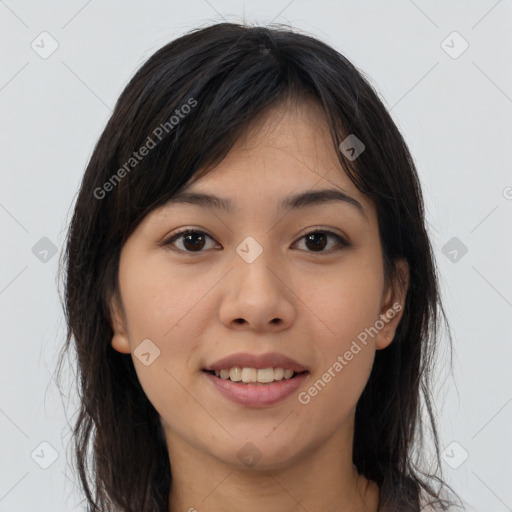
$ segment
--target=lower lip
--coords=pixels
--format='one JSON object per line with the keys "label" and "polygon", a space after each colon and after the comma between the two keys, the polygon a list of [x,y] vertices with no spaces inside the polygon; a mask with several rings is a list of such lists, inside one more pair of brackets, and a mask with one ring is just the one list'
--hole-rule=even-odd
{"label": "lower lip", "polygon": [[214,385],[218,391],[227,398],[236,403],[249,407],[259,408],[273,405],[285,399],[294,393],[302,384],[306,378],[308,372],[304,372],[297,375],[292,379],[277,381],[267,384],[242,384],[228,380],[225,380],[207,372],[203,372],[206,376]]}

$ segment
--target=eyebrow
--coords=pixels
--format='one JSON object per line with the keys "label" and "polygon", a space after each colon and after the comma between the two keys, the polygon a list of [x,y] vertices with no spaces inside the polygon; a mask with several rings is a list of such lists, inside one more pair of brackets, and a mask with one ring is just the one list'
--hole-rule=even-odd
{"label": "eyebrow", "polygon": [[[283,209],[292,210],[332,202],[341,202],[349,205],[355,208],[363,217],[367,218],[365,210],[362,204],[354,198],[339,189],[323,189],[319,190],[310,190],[283,198],[278,209]],[[234,204],[232,200],[205,193],[182,191],[177,194],[168,201],[168,205],[183,203],[195,205],[205,208],[220,210],[230,213],[234,208]]]}

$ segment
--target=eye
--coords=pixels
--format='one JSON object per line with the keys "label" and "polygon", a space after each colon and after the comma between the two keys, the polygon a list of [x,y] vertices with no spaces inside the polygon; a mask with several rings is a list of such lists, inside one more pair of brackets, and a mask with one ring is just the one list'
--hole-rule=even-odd
{"label": "eye", "polygon": [[[323,229],[317,229],[308,233],[299,239],[299,241],[304,241],[309,252],[330,252],[333,250],[342,250],[340,249],[350,246],[342,237],[331,231]],[[207,238],[212,241],[214,239],[204,232],[199,230],[190,229],[186,229],[174,234],[161,245],[167,246],[174,245],[178,251],[189,253],[194,253],[203,252],[204,248],[208,249],[206,242]],[[329,238],[338,242],[328,250],[324,250],[328,243]],[[180,245],[175,245],[177,241]]]}
{"label": "eye", "polygon": [[[307,248],[312,250],[307,252],[330,252],[337,249],[340,250],[343,248],[350,246],[343,238],[335,233],[328,230],[318,229],[308,233],[299,239],[300,241],[304,240]],[[338,242],[335,246],[328,249],[329,250],[324,250],[328,243],[328,238],[334,239]]]}
{"label": "eye", "polygon": [[177,241],[181,243],[183,247],[176,247],[183,252],[202,252],[202,250],[206,244],[206,239],[214,240],[211,237],[202,231],[190,229],[186,229],[172,235],[170,239],[167,240],[162,244],[166,246],[173,245]]}

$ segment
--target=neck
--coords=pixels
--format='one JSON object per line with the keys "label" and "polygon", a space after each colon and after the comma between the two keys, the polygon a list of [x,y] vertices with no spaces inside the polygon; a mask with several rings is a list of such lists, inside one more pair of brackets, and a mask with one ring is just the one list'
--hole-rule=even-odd
{"label": "neck", "polygon": [[283,466],[243,468],[231,465],[191,446],[183,440],[167,433],[167,439],[171,462],[172,482],[169,497],[169,512],[198,511],[218,512],[229,510],[243,510],[247,512],[259,512],[263,510],[279,510],[283,512],[303,512],[307,510],[323,510],[361,512],[378,512],[379,490],[377,485],[358,474],[352,462],[352,439],[334,437]]}

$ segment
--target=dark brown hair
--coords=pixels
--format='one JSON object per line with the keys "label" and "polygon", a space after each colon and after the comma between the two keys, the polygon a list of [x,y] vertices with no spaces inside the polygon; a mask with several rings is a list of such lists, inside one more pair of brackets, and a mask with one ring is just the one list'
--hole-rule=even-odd
{"label": "dark brown hair", "polygon": [[[65,270],[65,295],[63,299],[68,333],[59,361],[59,371],[73,340],[76,354],[78,392],[81,402],[73,428],[74,459],[90,511],[154,512],[167,510],[171,475],[166,445],[158,413],[147,398],[137,378],[130,354],[121,354],[111,347],[112,334],[109,304],[117,288],[118,263],[122,245],[146,215],[169,200],[187,181],[219,163],[250,124],[265,112],[286,100],[314,99],[324,111],[341,164],[356,187],[376,204],[386,280],[398,278],[396,260],[405,257],[410,267],[410,280],[403,316],[390,347],[377,351],[370,377],[356,409],[353,461],[360,473],[381,486],[381,498],[391,510],[417,510],[418,493],[423,490],[439,510],[448,510],[452,497],[442,497],[445,488],[451,490],[441,477],[440,451],[431,390],[440,319],[449,328],[441,301],[437,272],[425,224],[424,207],[418,175],[403,137],[368,81],[345,57],[318,39],[281,26],[261,27],[222,23],[195,30],[167,44],[148,59],[124,89],[90,159],[77,198],[61,263]],[[337,147],[351,133],[364,143],[365,151],[352,162]],[[422,455],[426,429],[421,413],[427,418],[435,450],[434,470],[426,470]],[[133,154],[153,144],[140,160]]]}

